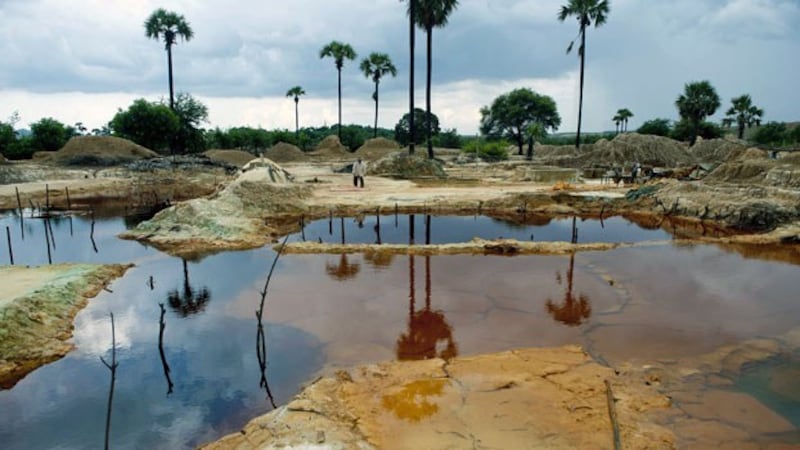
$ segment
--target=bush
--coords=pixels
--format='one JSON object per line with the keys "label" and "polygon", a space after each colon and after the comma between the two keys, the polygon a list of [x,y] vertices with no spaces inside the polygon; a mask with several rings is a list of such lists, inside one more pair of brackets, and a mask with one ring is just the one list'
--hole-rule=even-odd
{"label": "bush", "polygon": [[[560,135],[550,135],[537,140],[540,144],[549,145],[575,145],[575,134],[569,135],[562,134]],[[581,134],[581,144],[593,144],[602,139],[606,139],[608,140],[612,139],[616,134],[612,132],[608,133],[603,133]]]}
{"label": "bush", "polygon": [[448,148],[461,148],[462,144],[462,139],[457,133],[457,129],[449,129],[439,133],[438,135],[433,137],[433,143],[435,147]]}
{"label": "bush", "polygon": [[[677,122],[670,134],[670,137],[676,140],[683,141],[690,141],[692,136],[693,130],[692,126],[687,120],[682,120]],[[706,139],[710,139],[721,138],[724,133],[722,128],[718,125],[710,122],[705,121],[700,124],[698,129],[697,136]]]}
{"label": "bush", "polygon": [[666,137],[670,135],[671,131],[670,119],[657,118],[645,122],[637,129],[637,133],[645,135],[653,135]]}
{"label": "bush", "polygon": [[770,122],[758,128],[753,135],[753,139],[756,143],[764,145],[782,145],[788,138],[787,128],[785,123],[774,122]]}
{"label": "bush", "polygon": [[489,142],[475,139],[469,142],[463,149],[464,153],[474,155],[483,160],[489,162],[494,162],[508,159],[508,148],[510,144],[506,140],[493,141]]}

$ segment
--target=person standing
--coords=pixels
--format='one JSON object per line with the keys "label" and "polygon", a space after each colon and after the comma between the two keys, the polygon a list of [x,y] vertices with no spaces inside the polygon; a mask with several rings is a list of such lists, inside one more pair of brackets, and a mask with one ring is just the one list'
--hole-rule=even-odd
{"label": "person standing", "polygon": [[359,187],[364,188],[364,177],[366,174],[367,166],[360,156],[353,165],[352,173],[353,175],[353,180],[354,186]]}

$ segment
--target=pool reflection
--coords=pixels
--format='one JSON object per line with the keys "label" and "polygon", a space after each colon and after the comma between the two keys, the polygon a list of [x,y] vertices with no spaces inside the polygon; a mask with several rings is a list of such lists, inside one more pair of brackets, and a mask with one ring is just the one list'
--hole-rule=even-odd
{"label": "pool reflection", "polygon": [[188,317],[189,315],[196,314],[205,310],[206,306],[211,299],[211,292],[205,285],[198,289],[193,288],[189,280],[188,266],[186,259],[182,259],[183,271],[183,289],[181,293],[176,289],[169,291],[167,297],[168,302],[172,309],[182,317]]}
{"label": "pool reflection", "polygon": [[336,280],[343,281],[355,278],[360,271],[361,267],[359,263],[355,263],[349,262],[347,254],[342,253],[337,264],[326,260],[325,265],[325,271],[327,275]]}
{"label": "pool reflection", "polygon": [[[578,326],[590,318],[592,311],[589,298],[586,294],[582,293],[576,298],[573,291],[574,263],[575,253],[571,252],[569,260],[569,266],[566,273],[566,284],[562,304],[556,304],[552,299],[548,298],[546,302],[546,310],[552,316],[554,320],[569,326]],[[556,272],[556,280],[558,285],[562,285],[563,280],[560,272]]]}

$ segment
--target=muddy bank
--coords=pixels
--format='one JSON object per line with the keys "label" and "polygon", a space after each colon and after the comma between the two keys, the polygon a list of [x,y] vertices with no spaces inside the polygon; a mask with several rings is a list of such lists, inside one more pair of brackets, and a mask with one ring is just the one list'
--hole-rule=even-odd
{"label": "muddy bank", "polygon": [[315,381],[287,405],[253,420],[242,431],[202,448],[208,449],[323,446],[327,448],[491,448],[613,448],[616,429],[625,448],[669,448],[674,446],[674,436],[669,430],[647,420],[650,413],[669,409],[669,399],[643,383],[633,383],[591,360],[578,346],[549,349],[528,349],[464,358],[385,363],[360,367]]}
{"label": "muddy bank", "polygon": [[88,299],[96,295],[116,278],[121,277],[130,265],[61,264],[37,267],[0,266],[0,283],[3,287],[0,297],[0,388],[7,389],[37,367],[62,357],[72,349],[72,344],[67,342],[72,335],[74,316],[88,303]]}

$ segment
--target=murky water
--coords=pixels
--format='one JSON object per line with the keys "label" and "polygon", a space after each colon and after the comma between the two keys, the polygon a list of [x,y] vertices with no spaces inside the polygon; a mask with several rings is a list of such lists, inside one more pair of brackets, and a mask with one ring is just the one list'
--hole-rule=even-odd
{"label": "murky water", "polygon": [[[0,439],[3,448],[98,448],[103,442],[109,373],[99,357],[110,357],[111,336],[108,312],[115,313],[118,367],[110,438],[114,448],[186,448],[239,429],[249,418],[273,409],[262,379],[263,374],[276,404],[284,403],[322,369],[386,360],[469,355],[521,347],[582,344],[596,357],[612,365],[631,360],[665,360],[700,354],[754,337],[779,335],[800,325],[800,303],[795,299],[800,265],[750,259],[707,245],[634,248],[560,256],[498,256],[283,255],[276,266],[263,312],[264,340],[258,341],[260,296],[274,253],[270,248],[217,254],[198,261],[182,261],[132,241],[114,238],[127,225],[119,218],[95,222],[94,247],[90,241],[91,218],[73,218],[72,229],[67,221],[51,223],[56,246],[51,255],[54,261],[134,262],[137,266],[91,302],[76,318],[74,342],[78,348],[65,358],[34,371],[9,391],[0,391]],[[430,242],[447,238],[448,229],[456,236],[512,237],[513,227],[486,218],[431,218]],[[31,219],[23,242],[16,217],[0,219],[0,231],[10,225],[17,264],[47,264],[44,225]],[[345,219],[346,242],[374,242],[377,218],[364,217],[362,229],[354,219]],[[334,219],[333,239],[329,237],[327,219],[305,227],[305,238],[337,242],[340,223]],[[643,230],[621,240],[665,239],[662,230]],[[165,304],[164,361],[159,350],[159,303]],[[571,219],[565,225],[557,220],[553,240],[571,240]],[[407,243],[409,216],[399,216],[395,240]],[[389,242],[394,216],[381,217],[382,236]],[[579,242],[587,242],[591,223],[578,221]],[[636,227],[607,219],[600,231]],[[425,222],[416,222],[417,243],[425,242]],[[259,361],[259,345],[263,344],[267,361]],[[470,221],[480,228],[458,232]],[[545,240],[546,231],[535,231],[535,240]],[[169,366],[169,381],[165,375],[164,362]]]}

